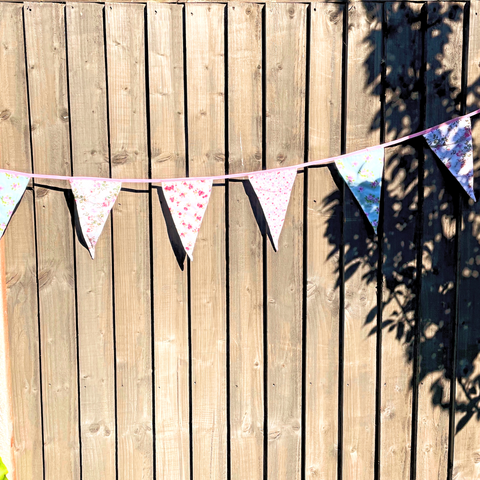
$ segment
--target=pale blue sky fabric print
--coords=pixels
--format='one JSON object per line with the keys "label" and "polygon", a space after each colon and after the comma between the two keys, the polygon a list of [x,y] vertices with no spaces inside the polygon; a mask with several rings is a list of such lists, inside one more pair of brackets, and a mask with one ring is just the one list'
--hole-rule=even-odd
{"label": "pale blue sky fabric print", "polygon": [[424,134],[424,137],[430,147],[449,170],[455,177],[470,197],[475,201],[474,184],[473,159],[473,146],[471,126],[471,121],[468,116],[467,118],[461,118],[449,124],[440,126],[431,132]]}
{"label": "pale blue sky fabric print", "polygon": [[29,182],[29,178],[24,176],[19,176],[2,172],[0,172],[0,238],[2,237],[10,220],[14,210],[17,204],[21,199]]}
{"label": "pale blue sky fabric print", "polygon": [[384,147],[378,147],[342,158],[335,161],[337,168],[362,208],[374,229],[375,233],[377,232],[380,208],[381,189],[384,165]]}

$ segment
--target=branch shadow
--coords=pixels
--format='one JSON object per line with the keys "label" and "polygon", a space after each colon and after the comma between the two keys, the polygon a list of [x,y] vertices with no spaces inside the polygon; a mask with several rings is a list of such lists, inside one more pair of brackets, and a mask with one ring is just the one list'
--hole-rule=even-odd
{"label": "branch shadow", "polygon": [[[386,161],[382,197],[381,227],[382,279],[381,325],[377,325],[378,313],[377,307],[371,309],[364,322],[371,336],[383,330],[383,339],[393,339],[401,344],[407,362],[412,364],[410,388],[430,378],[430,399],[434,407],[450,410],[450,383],[457,381],[457,394],[455,404],[457,434],[473,419],[480,420],[480,327],[474,324],[480,312],[475,307],[475,291],[480,289],[480,216],[464,191],[451,174],[428,148],[422,136],[385,150]],[[368,55],[364,63],[367,80],[365,94],[383,97],[383,102],[371,122],[371,130],[384,129],[386,142],[440,123],[461,114],[468,92],[470,105],[478,105],[480,101],[480,77],[467,86],[466,78],[459,78],[464,69],[451,59],[462,57],[458,41],[468,37],[468,7],[464,11],[459,4],[438,4],[390,3],[383,6],[358,2],[355,7],[364,9],[364,15],[372,15],[372,8],[384,8],[382,29],[372,29],[364,39],[362,47],[367,49]],[[360,268],[366,284],[377,283],[378,244],[371,235],[367,240],[361,234],[344,240],[344,278],[347,282]],[[337,230],[334,214],[339,200],[336,193],[324,200],[323,208],[332,215],[325,236],[331,240]],[[480,138],[474,139],[474,160],[476,168],[480,167]],[[455,237],[455,226],[459,215],[463,220],[460,234]],[[328,258],[338,254],[340,246],[330,241],[332,246]],[[476,196],[480,198],[480,176],[476,173]],[[383,80],[378,82],[379,60]],[[471,119],[474,125],[480,120]]]}

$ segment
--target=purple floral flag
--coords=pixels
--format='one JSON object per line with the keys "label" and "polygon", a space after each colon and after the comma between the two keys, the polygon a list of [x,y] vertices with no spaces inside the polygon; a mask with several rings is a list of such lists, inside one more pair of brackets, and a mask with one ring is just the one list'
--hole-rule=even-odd
{"label": "purple floral flag", "polygon": [[470,116],[465,118],[461,118],[449,124],[439,126],[434,130],[423,135],[429,146],[438,157],[455,177],[470,197],[475,201],[473,170],[473,146]]}
{"label": "purple floral flag", "polygon": [[379,147],[347,156],[335,161],[337,168],[349,187],[365,213],[375,232],[377,233],[380,205],[381,189],[384,164],[384,147]]}
{"label": "purple floral flag", "polygon": [[29,177],[0,172],[0,238],[2,237],[12,216],[16,206],[21,199],[25,191],[29,181]]}
{"label": "purple floral flag", "polygon": [[79,221],[85,241],[93,260],[95,253],[95,247],[99,237],[103,229],[109,214],[116,200],[121,189],[121,182],[115,181],[87,180],[76,180],[72,179],[70,182],[75,199]]}

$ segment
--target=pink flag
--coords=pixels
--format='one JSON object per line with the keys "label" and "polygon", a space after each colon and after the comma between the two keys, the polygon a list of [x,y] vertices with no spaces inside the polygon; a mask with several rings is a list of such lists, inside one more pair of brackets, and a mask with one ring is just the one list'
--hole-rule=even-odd
{"label": "pink flag", "polygon": [[213,180],[196,180],[192,181],[163,182],[162,186],[167,203],[182,243],[187,254],[192,261],[193,259],[193,251],[200,227],[211,195]]}
{"label": "pink flag", "polygon": [[423,135],[429,146],[455,177],[470,197],[475,201],[474,185],[473,162],[473,147],[470,117],[463,117],[449,124],[440,126],[434,130]]}
{"label": "pink flag", "polygon": [[95,253],[95,246],[102,231],[109,214],[117,198],[121,188],[121,182],[93,180],[75,180],[71,179],[70,183],[75,198],[78,216],[84,238],[93,260]]}
{"label": "pink flag", "polygon": [[249,175],[249,179],[252,186],[255,191],[261,205],[270,230],[275,249],[278,250],[278,243],[280,235],[284,222],[293,186],[297,173],[297,169],[289,169],[289,170],[265,172]]}

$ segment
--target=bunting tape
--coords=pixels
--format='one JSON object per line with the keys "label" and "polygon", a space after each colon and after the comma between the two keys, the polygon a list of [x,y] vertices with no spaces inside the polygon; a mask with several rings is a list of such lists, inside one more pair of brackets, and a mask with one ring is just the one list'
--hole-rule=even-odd
{"label": "bunting tape", "polygon": [[340,159],[344,159],[354,155],[373,150],[381,147],[385,148],[390,147],[426,134],[435,130],[443,126],[446,126],[460,119],[474,116],[480,113],[480,108],[474,111],[413,134],[402,137],[396,140],[341,155],[320,160],[316,160],[295,165],[251,172],[245,172],[241,173],[212,176],[175,178],[151,179],[123,179],[117,178],[95,177],[70,176],[52,175],[32,173],[28,173],[5,169],[0,169],[0,172],[16,175],[21,175],[30,178],[60,180],[64,180],[68,181],[73,180],[117,181],[124,183],[158,183],[184,181],[219,180],[241,178],[245,178],[251,175],[259,174],[267,172],[282,171],[296,169],[296,170],[307,167],[331,164]]}

